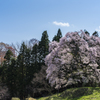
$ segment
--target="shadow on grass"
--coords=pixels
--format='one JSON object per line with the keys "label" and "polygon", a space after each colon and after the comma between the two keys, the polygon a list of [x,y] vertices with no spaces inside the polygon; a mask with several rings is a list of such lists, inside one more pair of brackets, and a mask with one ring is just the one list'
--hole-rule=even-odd
{"label": "shadow on grass", "polygon": [[75,88],[67,89],[61,93],[60,92],[57,97],[57,94],[52,95],[47,97],[47,98],[44,99],[46,100],[63,100],[61,99],[68,100],[77,100],[83,97],[83,96],[87,96],[91,95],[96,92],[99,93],[100,93],[100,87],[78,87],[80,88]]}

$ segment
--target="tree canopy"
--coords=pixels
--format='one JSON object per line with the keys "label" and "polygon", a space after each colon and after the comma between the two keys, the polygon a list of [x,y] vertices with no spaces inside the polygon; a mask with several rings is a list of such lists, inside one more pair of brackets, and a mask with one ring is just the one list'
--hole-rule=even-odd
{"label": "tree canopy", "polygon": [[[96,59],[99,58],[100,60],[100,52],[99,54],[100,46],[100,39],[99,37],[91,36],[91,37],[83,32],[84,31],[76,32],[68,32],[65,36],[61,38],[59,42],[54,41],[50,43],[50,45],[49,49],[51,52],[47,55],[45,59],[45,63],[48,67],[46,71],[47,73],[47,79],[49,79],[49,83],[57,89],[63,87],[70,86],[68,85],[76,84],[80,83],[84,85],[85,84],[89,84],[94,85],[92,84],[99,83],[100,81],[100,69],[98,69],[98,66],[100,66],[100,63],[97,63]],[[80,36],[79,34],[81,32]]]}

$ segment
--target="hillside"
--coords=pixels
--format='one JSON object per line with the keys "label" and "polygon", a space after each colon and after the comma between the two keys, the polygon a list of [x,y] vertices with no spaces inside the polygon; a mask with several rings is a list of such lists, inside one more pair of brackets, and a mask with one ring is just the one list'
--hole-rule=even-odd
{"label": "hillside", "polygon": [[43,97],[36,100],[100,100],[100,88],[98,87],[81,87],[79,88],[75,88],[69,89],[65,91],[63,91],[63,92],[58,94],[58,97],[57,94],[46,97]]}

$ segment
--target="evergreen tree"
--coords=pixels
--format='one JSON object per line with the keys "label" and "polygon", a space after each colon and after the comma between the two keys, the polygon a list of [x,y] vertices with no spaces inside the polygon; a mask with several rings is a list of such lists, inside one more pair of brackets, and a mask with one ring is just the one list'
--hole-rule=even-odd
{"label": "evergreen tree", "polygon": [[11,50],[8,50],[5,55],[4,58],[7,59],[5,60],[9,62],[13,56],[13,54]]}
{"label": "evergreen tree", "polygon": [[17,58],[17,72],[18,70],[17,74],[18,72],[17,79],[17,85],[20,98],[23,99],[25,98],[25,93],[26,91],[25,92],[26,86],[27,86],[29,82],[30,76],[28,76],[29,72],[27,69],[30,69],[30,58],[31,54],[30,56],[30,50],[28,49],[27,48],[24,42],[23,42],[20,49],[20,52]]}
{"label": "evergreen tree", "polygon": [[85,34],[89,36],[90,36],[90,33],[86,30],[84,30]]}
{"label": "evergreen tree", "polygon": [[44,60],[45,56],[49,53],[49,41],[47,31],[45,31],[42,33],[41,42],[40,40],[38,48],[39,54],[39,63],[44,64]]}
{"label": "evergreen tree", "polygon": [[55,35],[52,41],[57,41],[58,43],[61,37],[62,37],[62,33],[60,29],[58,29],[57,35]]}
{"label": "evergreen tree", "polygon": [[31,58],[33,59],[31,59],[33,63],[39,62],[38,61],[38,46],[39,45],[35,44],[32,49],[31,56],[32,54]]}
{"label": "evergreen tree", "polygon": [[6,84],[7,74],[7,70],[8,66],[6,62],[7,61],[4,61],[1,69],[1,79],[4,84]]}
{"label": "evergreen tree", "polygon": [[57,36],[56,35],[54,36],[52,41],[57,41]]}
{"label": "evergreen tree", "polygon": [[99,36],[97,31],[96,31],[91,35],[98,37],[99,37]]}
{"label": "evergreen tree", "polygon": [[5,55],[5,57],[4,55],[5,61],[3,62],[2,69],[2,73],[1,74],[2,78],[2,82],[5,83],[6,83],[7,77],[8,77],[7,74],[7,70],[11,62],[11,57],[12,59],[13,53],[10,51],[12,50],[8,50]]}
{"label": "evergreen tree", "polygon": [[15,59],[11,59],[11,64],[8,66],[7,70],[6,74],[7,72],[7,77],[6,82],[7,86],[9,89],[9,90],[11,97],[13,97],[17,95],[17,87],[16,89],[17,85],[16,87],[17,76],[18,72],[17,74],[16,64],[16,60]]}
{"label": "evergreen tree", "polygon": [[[3,64],[1,68],[2,71],[1,71],[1,78],[4,85],[6,85],[8,88],[10,96],[14,96],[14,95],[16,91],[14,90],[17,87],[15,86],[16,83],[15,81],[16,80],[16,75],[18,75],[15,73],[16,70],[15,68],[15,63],[13,63],[13,60],[16,61],[13,59],[13,54],[12,51],[9,50],[6,53],[4,58],[5,58],[5,61],[3,62]],[[12,60],[13,59],[13,60]]]}
{"label": "evergreen tree", "polygon": [[39,52],[38,47],[39,47],[36,43],[33,47],[31,54],[31,62],[32,74],[35,73],[40,70],[39,61]]}

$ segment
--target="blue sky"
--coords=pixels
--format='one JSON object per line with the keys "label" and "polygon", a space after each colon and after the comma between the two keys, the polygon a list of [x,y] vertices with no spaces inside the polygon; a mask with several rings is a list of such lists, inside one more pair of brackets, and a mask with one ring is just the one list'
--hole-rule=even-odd
{"label": "blue sky", "polygon": [[25,40],[29,40],[33,38],[40,40],[42,35],[43,31],[47,30],[49,37],[50,40],[53,40],[52,39],[57,32],[59,28],[61,29],[63,36],[68,32],[75,31],[83,30],[85,29],[92,34],[95,30],[97,30],[99,34],[100,30],[100,0],[0,0],[0,42],[8,43],[9,44],[13,43],[15,44]]}

